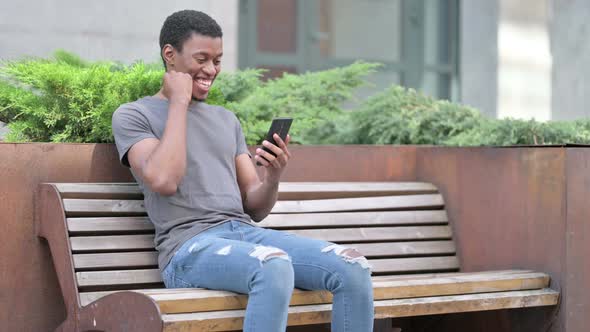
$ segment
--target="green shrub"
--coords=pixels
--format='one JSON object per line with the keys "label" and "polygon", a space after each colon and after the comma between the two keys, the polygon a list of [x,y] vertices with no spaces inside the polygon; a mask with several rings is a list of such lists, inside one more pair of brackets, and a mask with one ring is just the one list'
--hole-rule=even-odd
{"label": "green shrub", "polygon": [[290,133],[296,142],[306,144],[321,143],[320,139],[315,134],[343,114],[342,106],[343,102],[352,99],[354,90],[365,83],[364,78],[379,66],[375,64],[359,62],[348,66],[324,71],[310,72],[298,75],[286,74],[280,78],[268,81],[255,86],[243,100],[227,103],[227,108],[234,111],[241,121],[248,144],[258,144],[264,137],[273,117],[282,116],[294,117],[294,121]]}
{"label": "green shrub", "polygon": [[[294,118],[291,134],[295,143],[310,144],[418,144],[464,146],[486,146],[579,143],[590,144],[590,120],[567,122],[542,122],[508,119],[499,120],[486,118],[473,108],[428,97],[411,89],[393,86],[360,103],[356,110],[344,111],[341,105],[353,99],[355,89],[365,83],[365,78],[380,66],[376,64],[359,62],[348,66],[324,71],[304,73],[299,75],[287,74],[280,78],[267,81],[262,80],[263,69],[250,69],[220,74],[210,92],[207,103],[221,105],[234,112],[242,123],[248,144],[260,144],[274,116],[290,116]],[[52,59],[24,59],[5,63],[0,69],[0,121],[10,123],[9,141],[98,142],[112,142],[111,115],[119,105],[158,92],[164,68],[159,64],[136,63],[132,65],[110,62],[88,62],[66,51],[57,51]]]}
{"label": "green shrub", "polygon": [[417,144],[459,146],[492,146],[527,145],[577,143],[586,144],[590,143],[590,121],[584,120],[569,122],[540,122],[532,120],[498,119],[485,118],[479,111],[470,107],[441,100],[436,100],[415,91],[398,86],[393,86],[388,89],[366,100],[356,112],[352,112],[340,119],[334,127],[339,129],[330,134],[325,141],[329,143],[364,144]]}
{"label": "green shrub", "polygon": [[578,144],[586,144],[590,143],[590,122],[586,120],[567,122],[548,122],[544,123],[531,120],[504,119],[500,120],[485,119],[479,127],[474,127],[451,138],[446,142],[448,145],[465,146],[498,146],[521,145],[543,145],[573,143]]}
{"label": "green shrub", "polygon": [[114,110],[121,104],[158,91],[163,70],[150,69],[140,62],[131,66],[123,66],[107,62],[91,64],[76,60],[75,56],[65,56],[66,53],[57,53],[54,59],[47,60],[39,59],[26,59],[6,63],[1,70],[6,78],[0,87],[1,116],[9,122],[10,131],[7,141],[97,142],[112,142],[111,117]]}
{"label": "green shrub", "polygon": [[397,86],[393,86],[368,99],[363,103],[358,111],[349,113],[347,117],[341,121],[337,127],[342,129],[331,137],[330,142],[340,142],[352,144],[425,144],[440,145],[445,144],[449,138],[467,130],[478,127],[484,119],[477,110],[468,107],[434,99],[412,90]]}
{"label": "green shrub", "polygon": [[[93,142],[112,142],[111,115],[119,105],[157,92],[160,88],[163,69],[159,66],[138,63],[128,66],[111,62],[87,62],[72,54],[59,50],[52,59],[25,59],[5,63],[1,71],[3,78],[0,82],[0,121],[8,122],[11,130],[7,141]],[[340,104],[351,97],[354,89],[365,82],[363,78],[376,68],[377,64],[357,63],[343,68],[298,75],[289,75],[265,82],[261,80],[263,70],[245,70],[228,74],[222,73],[216,81],[207,101],[211,104],[221,105],[235,112],[242,123],[248,144],[258,144],[263,138],[273,117],[280,116],[291,116],[295,118],[292,133],[301,142],[308,142],[306,132],[312,131],[324,122],[329,121],[341,113]]]}

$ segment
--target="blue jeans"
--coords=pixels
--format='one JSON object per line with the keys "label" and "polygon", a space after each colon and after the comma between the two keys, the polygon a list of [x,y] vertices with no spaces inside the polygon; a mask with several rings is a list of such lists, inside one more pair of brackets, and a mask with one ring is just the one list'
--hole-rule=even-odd
{"label": "blue jeans", "polygon": [[197,235],[182,245],[163,271],[163,278],[167,288],[199,287],[218,290],[226,290],[249,295],[243,329],[247,332],[262,331],[277,332],[286,330],[289,302],[294,287],[309,290],[327,290],[333,293],[332,322],[332,331],[342,332],[346,331],[357,332],[372,331],[374,314],[373,303],[373,292],[368,261],[355,250],[323,241],[301,237],[285,232],[260,228],[237,221],[230,221],[210,228]]}

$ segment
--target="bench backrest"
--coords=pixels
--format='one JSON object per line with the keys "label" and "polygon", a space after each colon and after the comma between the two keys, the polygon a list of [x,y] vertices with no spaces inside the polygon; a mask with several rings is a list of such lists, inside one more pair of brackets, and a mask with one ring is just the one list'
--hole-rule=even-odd
{"label": "bench backrest", "polygon": [[[342,183],[325,182],[321,183],[281,183],[279,191],[279,200],[268,217],[259,224],[264,227],[285,230],[302,235],[348,245],[356,248],[370,260],[375,275],[385,275],[458,271],[459,265],[443,200],[436,187],[427,183],[376,182]],[[157,254],[154,248],[153,227],[146,215],[142,194],[136,184],[102,184],[54,184],[63,200],[75,275],[81,304],[85,305],[102,293],[120,289],[139,289],[162,288],[163,284],[157,268]]]}

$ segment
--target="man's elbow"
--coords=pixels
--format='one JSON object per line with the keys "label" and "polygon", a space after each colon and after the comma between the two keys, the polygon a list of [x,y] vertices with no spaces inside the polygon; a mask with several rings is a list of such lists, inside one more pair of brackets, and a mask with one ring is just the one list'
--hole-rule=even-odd
{"label": "man's elbow", "polygon": [[253,221],[258,223],[259,222],[263,220],[268,216],[269,212],[266,212],[255,209],[249,209],[245,207],[245,211],[247,215],[248,214],[252,220]]}
{"label": "man's elbow", "polygon": [[253,221],[257,223],[263,220],[266,216],[262,216],[258,215],[250,214],[250,216],[252,220]]}
{"label": "man's elbow", "polygon": [[158,193],[164,196],[170,196],[174,195],[177,191],[178,183],[172,179],[168,177],[162,176],[157,177],[150,180],[146,181],[147,186],[154,192]]}
{"label": "man's elbow", "polygon": [[144,167],[140,171],[141,177],[146,186],[153,192],[160,194],[164,196],[170,196],[174,195],[177,191],[178,186],[180,182],[178,178],[169,172],[163,171],[162,170],[148,165],[144,165]]}

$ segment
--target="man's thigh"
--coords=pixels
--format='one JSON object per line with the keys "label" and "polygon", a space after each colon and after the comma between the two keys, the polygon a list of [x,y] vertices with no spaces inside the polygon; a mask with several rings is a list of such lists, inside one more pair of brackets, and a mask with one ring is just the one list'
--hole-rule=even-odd
{"label": "man's thigh", "polygon": [[184,245],[174,256],[164,272],[164,277],[167,287],[201,287],[210,289],[225,290],[247,294],[249,290],[249,283],[255,273],[261,266],[263,260],[273,256],[282,256],[281,258],[288,259],[286,254],[278,249],[261,251],[258,245],[238,240],[228,239],[212,236],[197,236]]}

